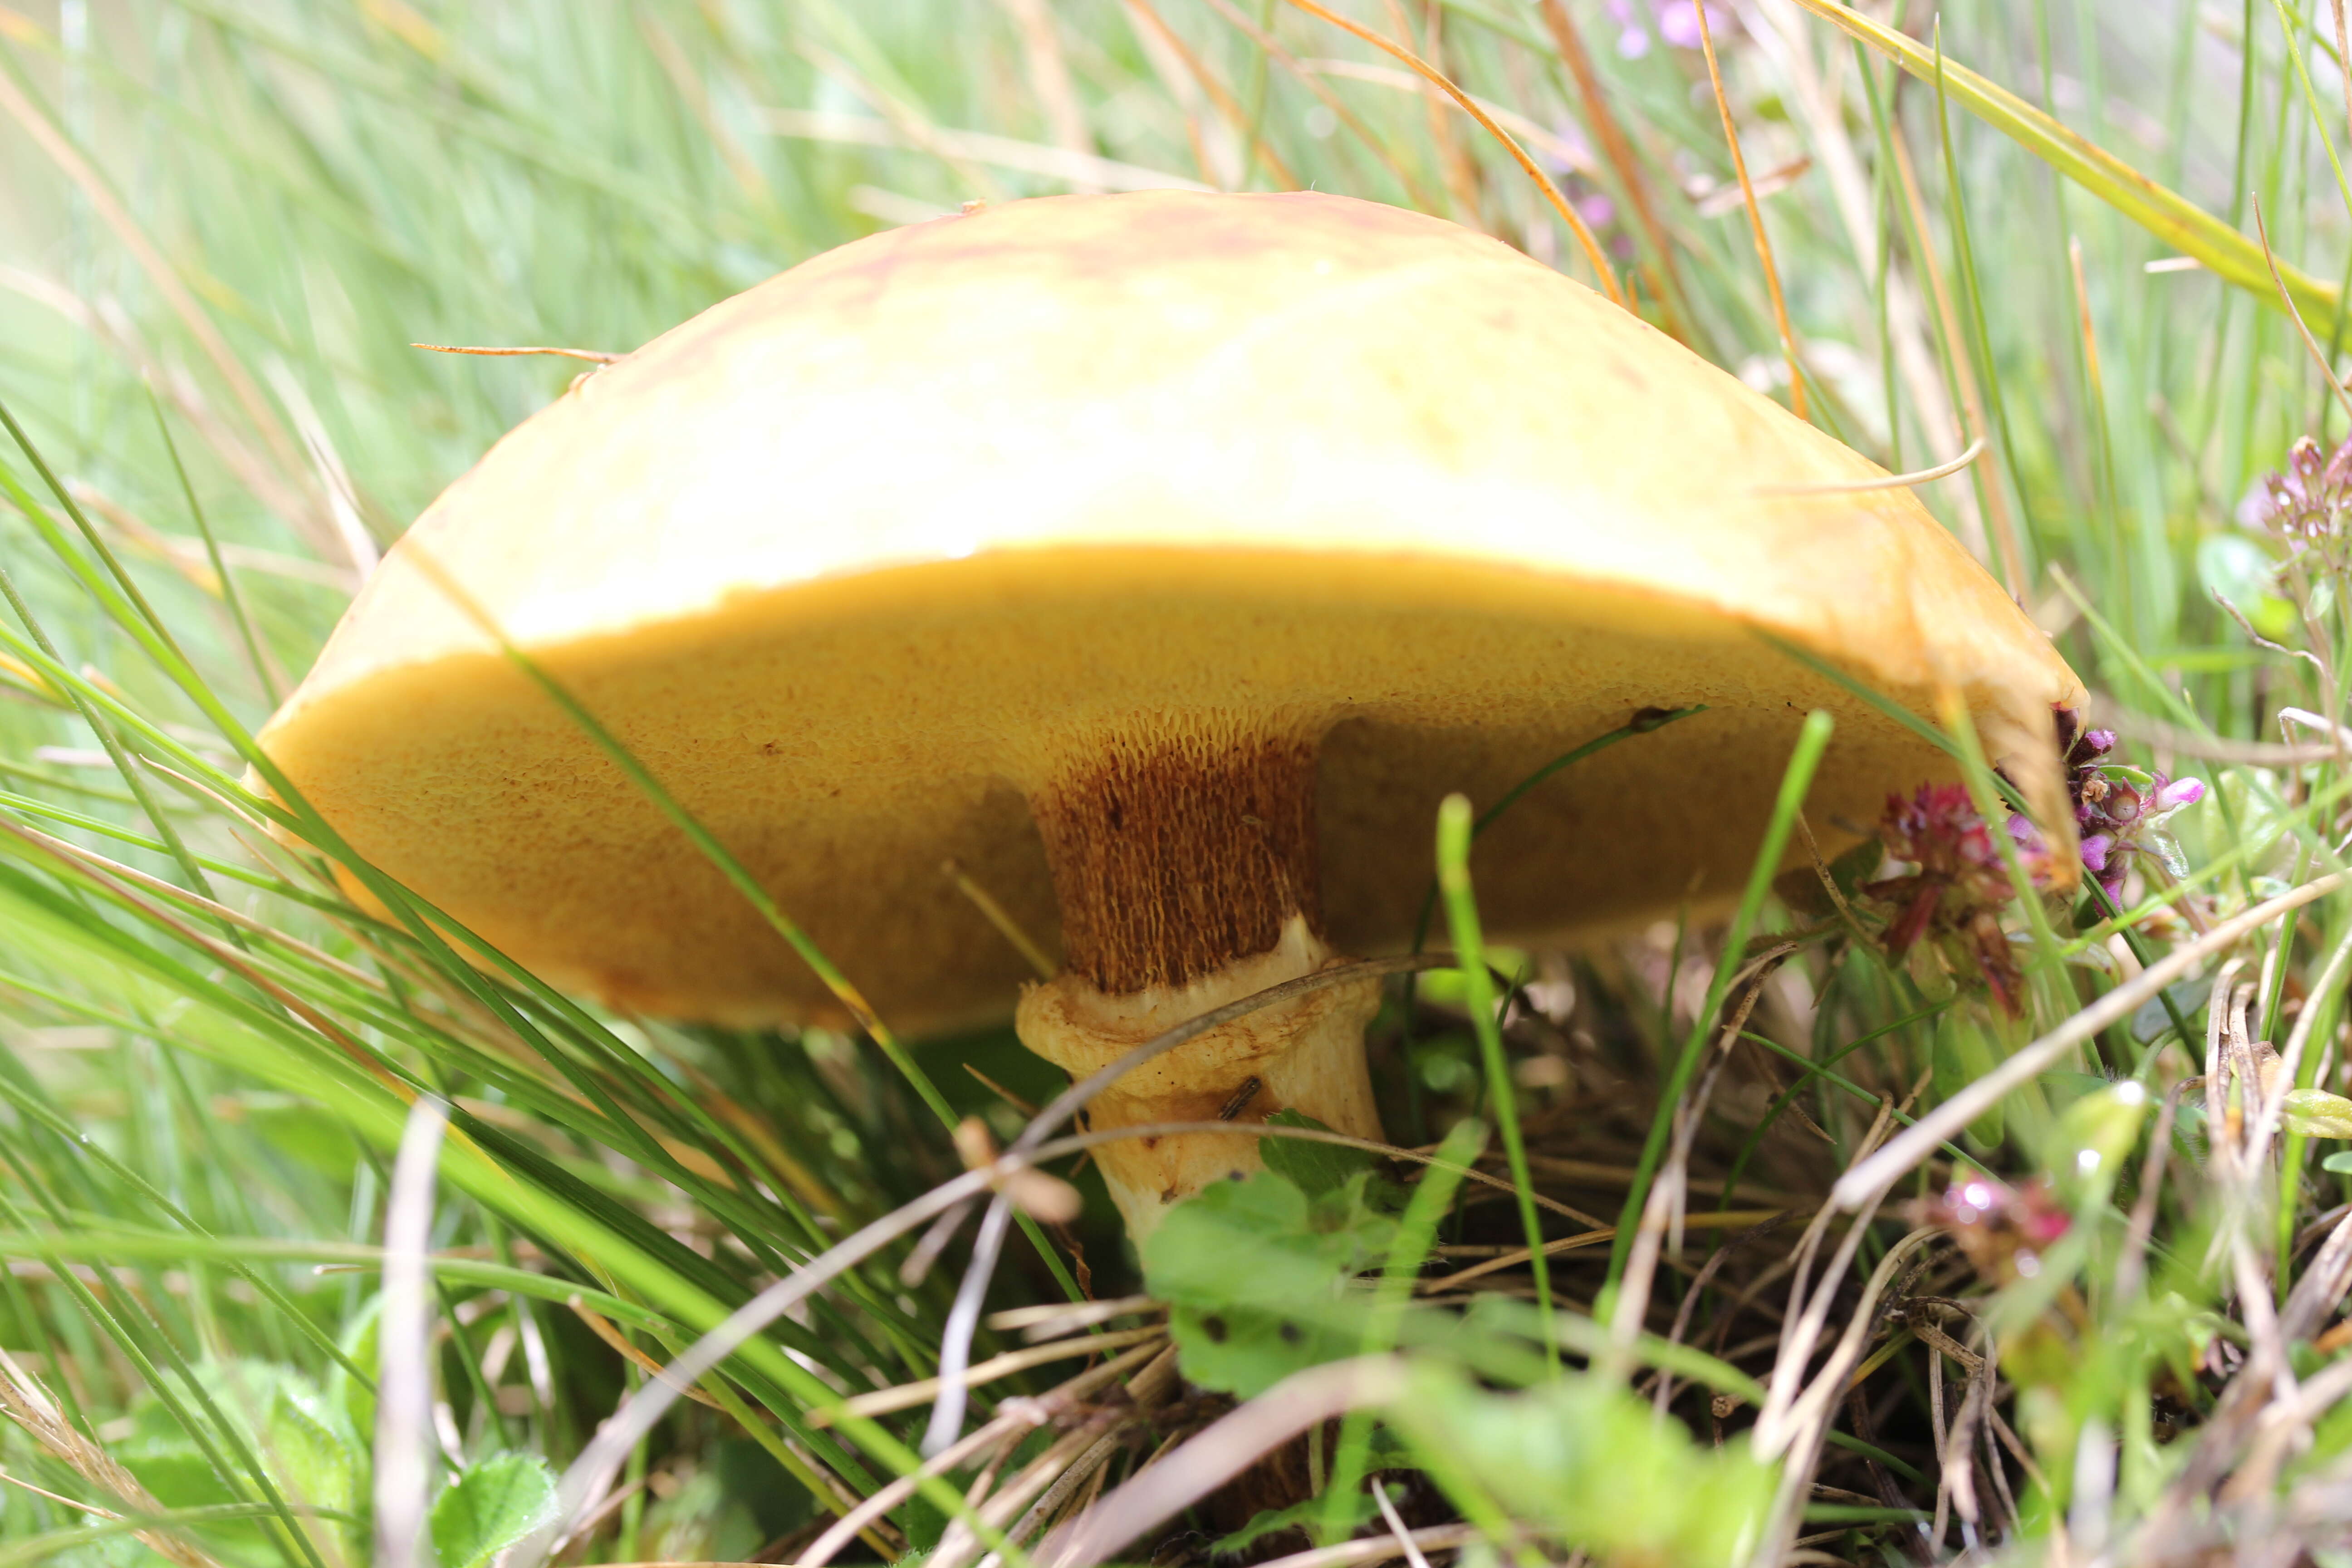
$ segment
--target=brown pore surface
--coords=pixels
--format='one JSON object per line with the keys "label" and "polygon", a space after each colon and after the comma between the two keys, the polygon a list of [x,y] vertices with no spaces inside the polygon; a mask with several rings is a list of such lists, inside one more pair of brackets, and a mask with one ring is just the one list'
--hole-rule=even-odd
{"label": "brown pore surface", "polygon": [[1060,911],[1066,967],[1113,996],[1186,984],[1276,946],[1285,921],[1297,913],[1319,931],[1316,747],[1307,742],[1257,740],[1236,744],[1215,742],[1113,750],[1102,763],[1032,800]]}

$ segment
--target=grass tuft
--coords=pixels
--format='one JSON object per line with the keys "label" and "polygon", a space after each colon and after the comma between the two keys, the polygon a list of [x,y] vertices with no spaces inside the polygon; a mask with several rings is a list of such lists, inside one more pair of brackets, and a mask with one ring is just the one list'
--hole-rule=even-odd
{"label": "grass tuft", "polygon": [[[2343,6],[1804,0],[993,0],[443,4],[443,0],[65,0],[0,16],[0,1564],[353,1565],[646,1562],[1209,1560],[1719,1563],[2337,1557],[2352,1519],[2352,479],[2343,294],[2352,266]],[[1580,277],[1890,468],[1997,574],[2088,681],[2115,748],[2068,774],[2085,824],[2148,807],[2073,891],[1963,721],[1911,714],[1783,647],[1954,757],[1968,787],[1915,806],[1918,863],[1861,856],[1776,879],[1828,727],[1801,729],[1764,856],[1727,930],[1675,921],[1574,953],[1486,945],[1469,871],[1476,832],[1555,771],[1685,714],[1643,715],[1496,800],[1449,802],[1424,931],[1443,910],[1454,953],[1402,959],[1371,1047],[1396,1150],[1275,1122],[1267,1172],[1186,1205],[1139,1259],[1125,1248],[1061,1081],[1002,1032],[902,1043],[618,742],[585,723],[863,1021],[857,1032],[706,1028],[596,1010],[549,988],[359,859],[252,740],[405,521],[581,368],[831,245],[978,200],[1160,186],[1346,191],[1464,221]],[[402,1147],[446,1108],[437,1160]]]}

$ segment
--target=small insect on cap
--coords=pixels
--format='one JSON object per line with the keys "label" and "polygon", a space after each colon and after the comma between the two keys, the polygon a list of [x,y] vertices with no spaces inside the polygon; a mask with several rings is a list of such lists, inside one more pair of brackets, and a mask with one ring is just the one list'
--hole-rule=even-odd
{"label": "small insect on cap", "polygon": [[551,980],[638,1010],[734,1022],[839,1016],[822,984],[581,729],[512,665],[452,589],[563,685],[692,811],[894,1024],[918,1032],[1007,1016],[1030,966],[941,868],[950,859],[1071,972],[1108,997],[1184,987],[1307,931],[1334,949],[1374,952],[1406,941],[1430,880],[1433,808],[1452,790],[1486,807],[1561,752],[1652,708],[1708,710],[1591,757],[1530,790],[1480,839],[1473,868],[1488,928],[1507,939],[1576,938],[1689,900],[1702,915],[1741,886],[1803,713],[1826,708],[1839,727],[1807,809],[1825,855],[1876,817],[1888,793],[1955,774],[1946,757],[1780,642],[1927,716],[1957,690],[1994,756],[2045,784],[2052,706],[2084,695],[2047,640],[1906,489],[1829,490],[1883,472],[1598,295],[1495,240],[1431,217],[1339,196],[1147,194],[1021,201],[886,232],[819,257],[709,310],[590,377],[513,431],[438,500],[385,559],[263,742],[297,787],[376,865]]}

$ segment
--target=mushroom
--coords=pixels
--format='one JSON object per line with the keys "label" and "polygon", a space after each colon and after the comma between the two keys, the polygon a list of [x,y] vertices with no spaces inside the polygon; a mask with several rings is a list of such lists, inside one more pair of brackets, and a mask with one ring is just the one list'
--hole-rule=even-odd
{"label": "mushroom", "polygon": [[[1707,710],[1580,763],[1533,789],[1481,839],[1474,866],[1489,929],[1523,939],[1590,938],[1676,905],[1719,910],[1745,879],[1798,724],[1815,707],[1839,723],[1808,812],[1825,854],[1864,834],[1888,792],[1953,775],[1949,760],[1774,638],[1916,709],[1958,691],[1990,749],[2047,787],[2051,708],[2083,692],[2046,639],[1909,493],[1868,462],[1596,294],[1495,240],[1431,217],[1337,195],[1148,194],[1024,200],[883,233],[811,259],[596,371],[509,435],[429,508],[368,584],[263,742],[294,784],[371,860],[551,981],[644,1012],[736,1023],[841,1021],[833,997],[575,725],[518,672],[446,589],[454,583],[632,750],[902,1028],[938,1031],[1015,1015],[1022,1039],[1075,1074],[1223,1001],[1405,941],[1430,881],[1433,809],[1449,791],[1490,803],[1565,750],[1654,707]],[[1253,1013],[1129,1075],[1092,1106],[1096,1127],[1304,1113],[1349,1134],[1380,1134],[1361,1038],[1378,992],[1359,981]],[[1139,1137],[1098,1150],[1109,1188],[1135,1234],[1202,1184],[1255,1165],[1255,1139],[1215,1134]],[[1020,927],[1060,949],[1059,976],[1025,987],[1020,954],[943,873],[950,858]]]}

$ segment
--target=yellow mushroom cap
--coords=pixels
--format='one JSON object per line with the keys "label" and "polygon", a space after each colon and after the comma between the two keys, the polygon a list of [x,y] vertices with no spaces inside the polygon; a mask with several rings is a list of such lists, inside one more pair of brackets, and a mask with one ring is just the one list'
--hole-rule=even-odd
{"label": "yellow mushroom cap", "polygon": [[1029,799],[1097,751],[1150,747],[1160,735],[1318,740],[1321,913],[1334,945],[1364,953],[1402,944],[1430,882],[1433,807],[1454,789],[1485,807],[1556,755],[1654,707],[1710,710],[1591,757],[1533,789],[1482,838],[1472,866],[1489,929],[1507,937],[1574,937],[1738,889],[1804,711],[1830,709],[1839,730],[1807,810],[1826,854],[1876,821],[1888,794],[1953,773],[1942,754],[1759,635],[1792,641],[1924,715],[1958,691],[1994,754],[2025,762],[2083,689],[2043,637],[1906,489],[1785,493],[1885,477],[1877,468],[1592,292],[1494,240],[1428,216],[1339,196],[1149,194],[1025,200],[889,232],[831,251],[715,307],[588,378],[499,441],[394,548],[262,739],[291,780],[362,854],[553,982],[651,1013],[734,1021],[837,1016],[817,979],[447,594],[453,584],[598,716],[730,848],[893,1023],[917,1031],[1009,1014],[1028,967],[941,870],[950,858],[1050,949],[1057,911]]}

